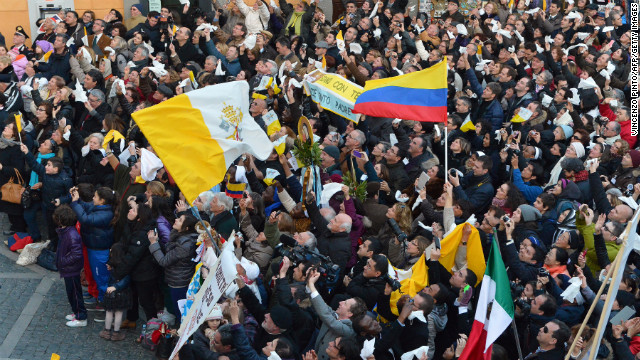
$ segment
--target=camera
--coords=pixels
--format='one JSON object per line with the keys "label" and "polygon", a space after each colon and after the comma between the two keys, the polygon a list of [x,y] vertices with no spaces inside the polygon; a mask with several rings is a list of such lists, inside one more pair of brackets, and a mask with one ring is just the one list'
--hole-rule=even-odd
{"label": "camera", "polygon": [[473,20],[477,20],[477,16],[472,14],[471,16],[470,14],[470,19]]}
{"label": "camera", "polygon": [[510,281],[510,286],[512,297],[512,298],[517,299],[521,297],[524,290],[524,286],[519,283],[512,281]]}
{"label": "camera", "polygon": [[505,215],[501,218],[503,222],[506,222],[504,223],[510,222],[510,218],[506,215]]}
{"label": "camera", "polygon": [[294,247],[290,248],[281,243],[276,247],[274,256],[288,257],[291,262],[290,270],[296,267],[301,263],[307,261],[313,262],[314,264],[311,268],[315,269],[321,274],[317,284],[322,285],[329,291],[330,291],[337,285],[340,278],[340,273],[341,269],[337,264],[333,263],[329,257],[320,254],[309,250],[304,246],[296,244]]}
{"label": "camera", "polygon": [[449,172],[449,174],[453,177],[455,177],[457,173],[458,172],[454,169],[450,169]]}
{"label": "camera", "polygon": [[384,281],[391,286],[392,290],[392,291],[396,291],[400,289],[401,287],[401,283],[387,274],[383,276]]}
{"label": "camera", "polygon": [[523,313],[527,314],[530,312],[531,308],[531,306],[526,300],[522,299],[518,299],[514,301],[514,303],[515,305],[520,308]]}
{"label": "camera", "polygon": [[538,276],[543,277],[549,277],[550,275],[548,271],[544,268],[542,267],[538,269]]}
{"label": "camera", "polygon": [[392,228],[397,237],[399,242],[402,243],[408,238],[407,234],[402,231],[395,220],[393,219],[388,219],[387,221]]}

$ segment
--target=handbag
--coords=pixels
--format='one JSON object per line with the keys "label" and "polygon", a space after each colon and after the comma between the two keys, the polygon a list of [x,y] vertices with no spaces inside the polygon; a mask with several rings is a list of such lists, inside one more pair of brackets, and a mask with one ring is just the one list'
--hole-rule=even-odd
{"label": "handbag", "polygon": [[45,247],[40,254],[37,259],[37,264],[46,269],[53,271],[58,271],[56,263],[57,257],[56,253]]}
{"label": "handbag", "polygon": [[14,178],[12,176],[7,183],[3,184],[0,188],[2,195],[2,200],[11,203],[17,204],[21,204],[22,197],[25,187],[25,183],[22,177],[17,169],[14,169],[16,175],[17,183],[14,182]]}
{"label": "handbag", "polygon": [[26,186],[21,196],[21,203],[24,209],[27,209],[31,207],[34,203],[38,203],[42,200],[41,191],[38,189],[34,189],[29,186]]}

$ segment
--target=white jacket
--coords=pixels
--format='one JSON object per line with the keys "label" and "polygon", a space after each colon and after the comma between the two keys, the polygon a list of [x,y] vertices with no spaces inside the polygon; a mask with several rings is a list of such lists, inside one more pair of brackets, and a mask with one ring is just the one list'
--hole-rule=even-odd
{"label": "white jacket", "polygon": [[243,0],[238,0],[236,3],[240,11],[245,17],[245,25],[246,25],[248,34],[258,34],[261,30],[265,30],[268,26],[270,15],[269,11],[266,5],[263,3],[259,6],[258,10],[254,10],[254,8],[246,5]]}

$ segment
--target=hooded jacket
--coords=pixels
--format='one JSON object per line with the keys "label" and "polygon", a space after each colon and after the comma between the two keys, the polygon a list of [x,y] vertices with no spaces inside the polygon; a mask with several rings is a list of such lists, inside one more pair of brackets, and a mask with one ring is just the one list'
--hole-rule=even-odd
{"label": "hooded jacket", "polygon": [[158,264],[164,268],[165,280],[169,287],[176,288],[184,287],[188,286],[194,273],[196,264],[192,260],[196,255],[196,247],[197,233],[184,234],[172,229],[169,243],[167,243],[164,253],[157,242],[149,245],[149,250],[154,257]]}
{"label": "hooded jacket", "polygon": [[56,260],[56,265],[61,278],[79,276],[83,266],[82,238],[74,226],[69,226],[62,228],[57,228],[56,230],[59,239]]}

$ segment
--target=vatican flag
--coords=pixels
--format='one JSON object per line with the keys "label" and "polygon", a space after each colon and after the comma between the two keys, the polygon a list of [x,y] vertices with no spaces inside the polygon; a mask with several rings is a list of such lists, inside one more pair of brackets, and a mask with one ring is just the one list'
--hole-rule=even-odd
{"label": "vatican flag", "polygon": [[134,113],[133,118],[189,202],[193,203],[199,194],[210,189],[221,182],[229,166],[244,153],[250,153],[260,160],[266,160],[273,150],[273,145],[267,135],[249,114],[249,84],[245,81],[237,81],[207,87],[179,95],[154,106]]}

